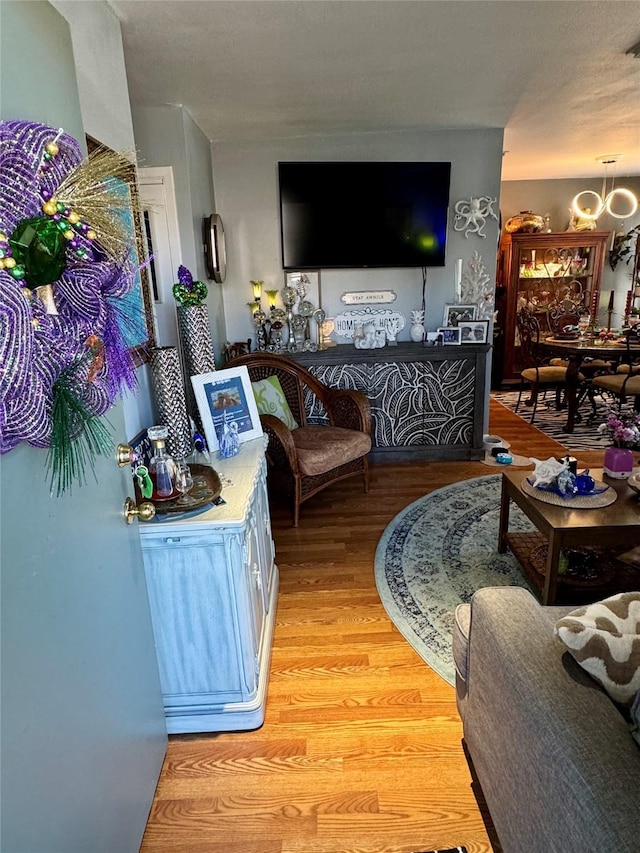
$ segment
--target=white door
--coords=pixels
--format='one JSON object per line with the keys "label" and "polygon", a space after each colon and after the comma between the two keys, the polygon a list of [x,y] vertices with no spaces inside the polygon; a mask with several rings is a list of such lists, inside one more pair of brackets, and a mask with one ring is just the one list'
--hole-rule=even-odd
{"label": "white door", "polygon": [[152,287],[156,340],[157,346],[178,346],[178,339],[176,316],[176,305],[172,291],[173,285],[177,280],[177,272],[181,262],[179,232],[172,167],[143,167],[138,170],[139,194],[149,251],[152,258],[150,270]]}

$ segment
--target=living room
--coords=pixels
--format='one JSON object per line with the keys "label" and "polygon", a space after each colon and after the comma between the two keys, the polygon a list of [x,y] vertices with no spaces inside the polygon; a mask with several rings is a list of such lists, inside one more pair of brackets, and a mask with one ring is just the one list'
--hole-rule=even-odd
{"label": "living room", "polygon": [[[374,467],[368,496],[355,479],[317,496],[304,507],[301,527],[291,529],[288,505],[273,504],[272,521],[281,588],[267,722],[256,732],[203,736],[173,736],[142,850],[424,850],[464,845],[474,853],[493,849],[461,746],[462,729],[452,687],[423,662],[388,619],[371,578],[375,547],[389,520],[425,493],[490,471],[479,461],[468,464],[449,462]],[[134,850],[135,828],[114,846],[114,824],[128,822],[132,804],[144,802],[139,776],[156,779],[164,756],[161,705],[153,725],[142,723],[149,699],[127,713],[108,694],[124,675],[143,681],[123,629],[139,618],[122,600],[114,632],[94,596],[110,601],[106,583],[112,542],[101,529],[123,503],[118,490],[106,500],[103,484],[112,476],[110,459],[96,469],[99,481],[59,500],[47,494],[43,450],[22,445],[2,458],[3,583],[13,598],[5,623],[6,685],[13,694],[3,740],[3,764],[18,783],[12,799],[13,829],[23,829],[29,850]],[[287,159],[447,159],[454,165],[451,201],[478,195],[502,198],[503,128],[479,118],[472,129],[451,128],[322,133],[275,142],[257,127],[252,138],[213,145],[187,108],[160,101],[132,106],[116,3],[2,3],[2,117],[44,121],[82,140],[85,133],[119,151],[137,149],[143,166],[173,166],[182,263],[199,279],[207,280],[200,234],[201,217],[219,210],[227,231],[229,271],[225,284],[209,286],[208,304],[214,347],[252,336],[250,280],[258,278],[277,289],[285,282],[279,259],[275,163]],[[322,293],[329,313],[337,309],[342,290],[398,289],[405,313],[420,306],[423,280],[416,269],[393,274],[371,271],[322,274]],[[447,267],[429,272],[426,325],[435,329],[454,290],[454,261],[478,247],[489,270],[495,263],[499,223],[490,220],[485,241],[452,232]],[[490,420],[488,393],[484,423],[520,452],[543,458],[561,453],[557,445],[514,421]],[[121,672],[93,678],[78,650],[98,625],[104,627],[103,644],[121,648]],[[124,400],[123,440],[151,423],[152,402],[145,368],[140,369],[140,394]],[[122,715],[137,769],[124,779],[113,756],[128,751],[104,733]],[[143,758],[132,745],[141,728],[157,747],[155,759]],[[600,190],[602,174],[594,168],[590,174],[553,177]],[[533,208],[544,215],[556,205],[558,230],[564,230],[563,199],[544,204],[537,195]],[[463,67],[471,101],[478,67]],[[627,4],[625,48],[637,11]],[[636,170],[617,175],[638,190]],[[172,28],[167,21],[165,50],[172,50]],[[141,836],[147,816],[131,819]],[[616,147],[596,145],[593,158]],[[511,213],[529,206],[519,197]]]}

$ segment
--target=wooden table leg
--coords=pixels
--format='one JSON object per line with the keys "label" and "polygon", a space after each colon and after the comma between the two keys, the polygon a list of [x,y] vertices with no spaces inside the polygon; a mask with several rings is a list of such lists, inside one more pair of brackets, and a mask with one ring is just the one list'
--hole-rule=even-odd
{"label": "wooden table leg", "polygon": [[510,505],[510,498],[507,489],[507,480],[503,473],[502,479],[501,492],[500,517],[498,539],[498,553],[506,553],[507,549],[507,537],[509,519]]}
{"label": "wooden table leg", "polygon": [[542,598],[542,605],[548,605],[555,604],[557,589],[557,578],[562,539],[561,535],[552,530],[549,535],[547,561],[545,579]]}
{"label": "wooden table leg", "polygon": [[577,407],[577,403],[579,396],[579,370],[582,360],[582,356],[569,356],[569,364],[567,370],[565,384],[565,390],[567,409],[567,420],[565,426],[565,431],[570,433],[574,430]]}

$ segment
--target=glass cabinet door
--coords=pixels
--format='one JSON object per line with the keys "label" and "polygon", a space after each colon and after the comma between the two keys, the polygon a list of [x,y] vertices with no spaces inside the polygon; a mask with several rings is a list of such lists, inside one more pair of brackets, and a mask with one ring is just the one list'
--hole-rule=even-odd
{"label": "glass cabinet door", "polygon": [[[518,270],[516,304],[517,311],[524,307],[545,319],[549,310],[561,306],[568,312],[590,307],[593,289],[594,253],[590,245],[570,248],[562,247],[533,248],[521,247],[516,261]],[[548,328],[547,324],[541,321],[541,328]]]}

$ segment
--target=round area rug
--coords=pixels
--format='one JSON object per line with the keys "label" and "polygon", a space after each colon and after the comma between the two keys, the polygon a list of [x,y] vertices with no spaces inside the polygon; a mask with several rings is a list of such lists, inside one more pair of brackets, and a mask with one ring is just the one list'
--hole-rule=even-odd
{"label": "round area rug", "polygon": [[[455,607],[468,601],[478,588],[492,586],[520,586],[531,588],[512,553],[497,553],[501,482],[501,475],[491,475],[471,479],[439,489],[412,503],[396,516],[387,527],[378,544],[375,557],[375,579],[381,600],[391,620],[423,659],[450,684],[454,684],[454,666],[451,647]],[[509,532],[525,532],[536,528],[513,503],[510,510]]]}

